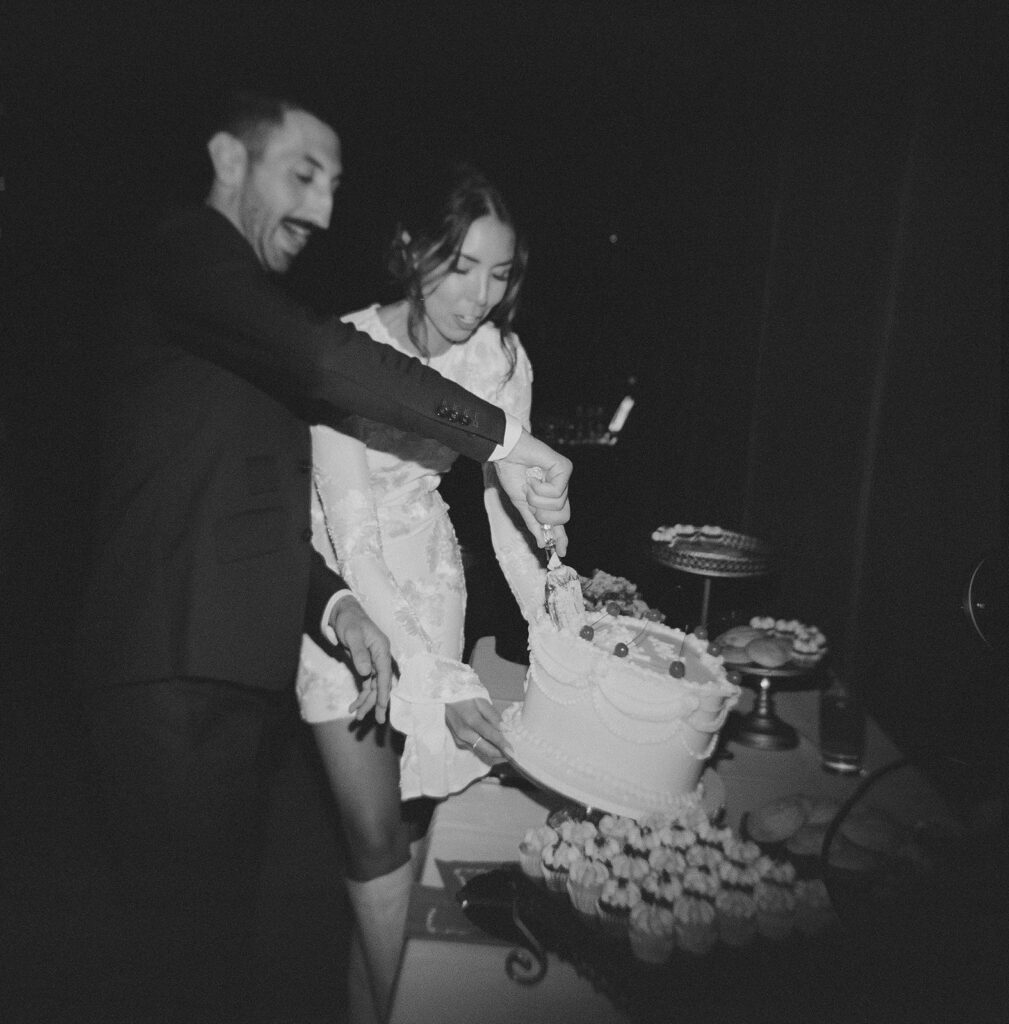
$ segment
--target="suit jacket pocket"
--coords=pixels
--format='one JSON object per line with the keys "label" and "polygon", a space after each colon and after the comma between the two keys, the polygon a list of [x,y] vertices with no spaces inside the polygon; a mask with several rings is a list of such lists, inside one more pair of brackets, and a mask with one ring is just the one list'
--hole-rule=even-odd
{"label": "suit jacket pocket", "polygon": [[230,563],[276,552],[287,546],[287,536],[291,528],[287,511],[283,506],[270,508],[250,510],[218,520],[215,526],[215,536],[218,559],[220,563]]}

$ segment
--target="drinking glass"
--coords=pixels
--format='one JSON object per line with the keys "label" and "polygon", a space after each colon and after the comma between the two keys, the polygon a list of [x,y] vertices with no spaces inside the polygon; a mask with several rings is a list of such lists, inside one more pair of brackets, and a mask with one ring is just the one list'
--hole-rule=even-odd
{"label": "drinking glass", "polygon": [[836,670],[831,670],[820,696],[819,711],[819,736],[822,766],[826,771],[845,774],[858,772],[862,770],[866,738],[866,718],[864,706],[858,695]]}

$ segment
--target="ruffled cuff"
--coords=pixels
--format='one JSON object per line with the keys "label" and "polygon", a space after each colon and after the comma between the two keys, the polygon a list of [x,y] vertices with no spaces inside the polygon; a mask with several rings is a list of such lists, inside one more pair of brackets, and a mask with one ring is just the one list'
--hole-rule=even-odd
{"label": "ruffled cuff", "polygon": [[423,651],[399,663],[399,678],[392,691],[390,703],[390,719],[392,726],[405,735],[405,746],[401,761],[401,795],[403,799],[425,796],[440,798],[461,790],[489,771],[489,766],[468,749],[458,749],[445,721],[445,704],[478,697],[490,701],[489,694],[471,668],[457,661]]}

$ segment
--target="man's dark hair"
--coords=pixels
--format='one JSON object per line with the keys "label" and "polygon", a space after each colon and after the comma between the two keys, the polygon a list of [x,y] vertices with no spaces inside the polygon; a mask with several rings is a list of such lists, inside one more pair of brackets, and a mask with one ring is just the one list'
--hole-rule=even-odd
{"label": "man's dark hair", "polygon": [[262,152],[266,138],[271,131],[281,125],[287,113],[293,111],[308,113],[322,120],[320,116],[298,98],[291,96],[275,96],[244,89],[236,89],[226,93],[209,120],[206,137],[210,138],[219,131],[225,131],[241,140],[254,158]]}

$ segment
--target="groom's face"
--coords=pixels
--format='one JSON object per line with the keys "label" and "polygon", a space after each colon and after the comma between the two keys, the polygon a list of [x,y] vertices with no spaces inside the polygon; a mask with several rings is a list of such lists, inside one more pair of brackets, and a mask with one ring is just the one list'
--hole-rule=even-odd
{"label": "groom's face", "polygon": [[333,195],[339,183],[342,167],[339,141],[333,130],[313,116],[303,111],[289,111],[281,125],[270,132],[261,148],[250,152],[240,192],[238,216],[242,232],[252,245],[260,262],[270,270],[284,273],[315,231],[329,226]]}

